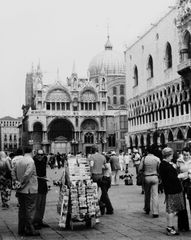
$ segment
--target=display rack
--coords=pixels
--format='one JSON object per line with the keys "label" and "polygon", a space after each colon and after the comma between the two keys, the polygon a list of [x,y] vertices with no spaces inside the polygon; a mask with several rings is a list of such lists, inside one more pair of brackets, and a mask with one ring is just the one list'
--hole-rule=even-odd
{"label": "display rack", "polygon": [[79,157],[75,158],[68,158],[69,177],[70,175],[71,186],[69,190],[64,184],[60,190],[59,199],[57,207],[57,210],[60,215],[59,226],[64,228],[68,226],[72,229],[74,228],[74,222],[85,222],[87,227],[92,227],[96,224],[96,220],[100,215],[100,210],[99,206],[98,197],[97,184],[92,181],[90,175],[90,167],[88,162],[86,158]]}

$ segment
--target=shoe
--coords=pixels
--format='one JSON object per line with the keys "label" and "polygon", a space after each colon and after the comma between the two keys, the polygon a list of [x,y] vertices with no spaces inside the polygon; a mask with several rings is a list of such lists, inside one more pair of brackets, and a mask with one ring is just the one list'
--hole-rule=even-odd
{"label": "shoe", "polygon": [[107,211],[106,214],[111,215],[115,213],[112,211]]}
{"label": "shoe", "polygon": [[20,236],[24,236],[25,234],[25,232],[23,231],[19,231],[18,234]]}
{"label": "shoe", "polygon": [[188,232],[189,230],[190,229],[186,229],[182,228],[180,229],[179,227],[178,231],[183,232]]}
{"label": "shoe", "polygon": [[175,227],[167,227],[166,229],[166,233],[168,236],[172,236],[179,235],[179,233],[173,228]]}
{"label": "shoe", "polygon": [[8,209],[9,207],[9,205],[5,203],[2,205],[2,209]]}
{"label": "shoe", "polygon": [[149,215],[150,211],[151,210],[144,210],[145,212],[145,214]]}
{"label": "shoe", "polygon": [[157,214],[153,214],[153,216],[152,214],[153,218],[158,218],[160,216]]}
{"label": "shoe", "polygon": [[96,224],[100,223],[100,219],[98,218],[95,219]]}
{"label": "shoe", "polygon": [[40,224],[41,228],[48,228],[51,227],[47,224],[43,222]]}
{"label": "shoe", "polygon": [[31,232],[25,232],[25,236],[40,236],[40,232],[38,231],[35,231]]}

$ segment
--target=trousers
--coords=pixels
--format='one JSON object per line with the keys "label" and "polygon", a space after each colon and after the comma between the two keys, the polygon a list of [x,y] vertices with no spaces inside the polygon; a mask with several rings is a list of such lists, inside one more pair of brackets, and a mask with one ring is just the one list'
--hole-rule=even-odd
{"label": "trousers", "polygon": [[16,196],[17,196],[19,204],[18,219],[18,232],[23,232],[32,233],[34,232],[33,221],[34,216],[35,212],[36,198],[37,194],[29,194],[19,193],[17,192]]}
{"label": "trousers", "polygon": [[158,187],[159,181],[158,176],[145,176],[144,183],[145,200],[144,204],[144,210],[149,212],[151,209],[152,214],[154,214],[158,215],[159,213],[159,208],[158,191]]}
{"label": "trousers", "polygon": [[46,198],[47,194],[39,194],[38,192],[36,200],[36,208],[33,222],[36,223],[41,224],[43,222],[44,212],[45,212]]}

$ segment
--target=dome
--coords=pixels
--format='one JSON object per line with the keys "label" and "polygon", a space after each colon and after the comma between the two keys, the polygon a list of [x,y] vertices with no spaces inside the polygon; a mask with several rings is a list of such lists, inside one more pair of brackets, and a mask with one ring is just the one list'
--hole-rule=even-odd
{"label": "dome", "polygon": [[105,73],[107,75],[105,76],[114,75],[125,75],[125,64],[123,54],[122,54],[119,52],[113,51],[113,48],[108,35],[108,39],[105,45],[105,50],[100,53],[93,58],[89,65],[88,72],[89,70],[90,78],[95,77],[101,74]]}

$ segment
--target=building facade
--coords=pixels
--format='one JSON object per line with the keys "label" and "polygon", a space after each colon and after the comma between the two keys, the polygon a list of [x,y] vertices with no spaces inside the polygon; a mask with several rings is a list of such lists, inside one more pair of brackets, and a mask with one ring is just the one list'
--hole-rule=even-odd
{"label": "building facade", "polygon": [[[26,75],[25,105],[23,107],[22,142],[22,146],[31,145],[35,151],[41,148],[47,153],[68,153],[70,152],[74,154],[78,152],[89,153],[93,144],[97,144],[101,151],[107,151],[111,149],[116,149],[115,121],[114,123],[115,112],[126,108],[125,91],[125,68],[123,54],[117,53],[113,50],[109,37],[105,45],[105,50],[93,58],[89,66],[88,73],[88,78],[79,78],[74,68],[71,75],[66,82],[58,80],[52,84],[46,86],[43,82],[43,75],[40,66]],[[119,148],[124,145],[125,138],[122,144],[116,145]]]}
{"label": "building facade", "polygon": [[141,37],[133,45],[126,49],[125,53],[126,71],[126,88],[128,93],[127,98],[128,122],[128,132],[126,135],[126,144],[129,149],[137,148],[142,152],[149,144],[155,144],[162,147],[167,144],[175,149],[180,150],[191,138],[191,60],[191,5],[190,1],[180,1],[177,5]]}
{"label": "building facade", "polygon": [[22,120],[22,118],[13,118],[9,116],[5,116],[7,117],[0,118],[0,147],[1,151],[9,152],[13,152],[19,147],[21,139],[20,140],[19,129],[19,125],[21,124]]}

